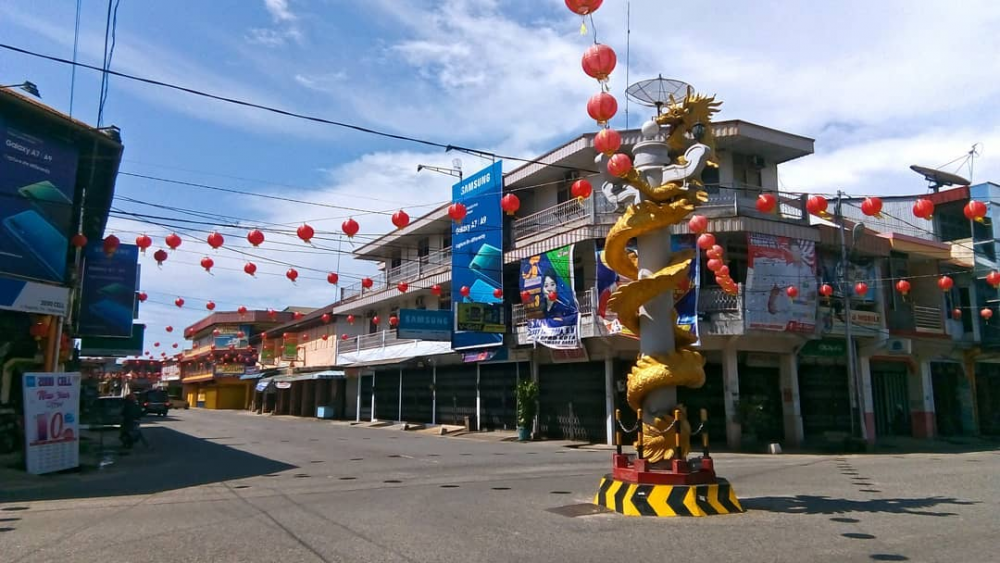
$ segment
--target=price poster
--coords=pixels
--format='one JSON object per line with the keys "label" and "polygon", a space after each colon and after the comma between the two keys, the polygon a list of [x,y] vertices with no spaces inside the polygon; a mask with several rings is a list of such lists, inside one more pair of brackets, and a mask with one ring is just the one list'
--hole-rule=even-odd
{"label": "price poster", "polygon": [[81,377],[79,373],[26,373],[23,377],[23,388],[25,423],[26,457],[27,472],[34,474],[42,474],[74,468],[79,465],[79,401]]}

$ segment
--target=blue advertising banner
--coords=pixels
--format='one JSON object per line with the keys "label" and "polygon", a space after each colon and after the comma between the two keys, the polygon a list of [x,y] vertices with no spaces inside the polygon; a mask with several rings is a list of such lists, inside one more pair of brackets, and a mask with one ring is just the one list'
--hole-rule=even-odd
{"label": "blue advertising banner", "polygon": [[402,339],[416,339],[432,341],[451,341],[453,322],[453,312],[449,310],[435,310],[401,309],[398,316],[398,325],[397,329],[398,337]]}
{"label": "blue advertising banner", "polygon": [[529,340],[553,349],[574,349],[580,347],[579,326],[579,308],[574,291],[573,268],[573,246],[569,245],[523,259],[520,267],[519,287],[525,312]]}
{"label": "blue advertising banner", "polygon": [[73,225],[72,216],[78,153],[72,145],[39,135],[0,116],[0,218],[0,272],[23,277],[62,283],[65,277],[69,233]]}
{"label": "blue advertising banner", "polygon": [[[453,186],[453,202],[465,204],[467,215],[463,221],[452,225],[452,314],[458,312],[458,303],[473,303],[498,304],[503,302],[503,298],[494,296],[497,289],[502,291],[503,243],[503,218],[500,205],[503,183],[502,162],[497,162]],[[469,331],[454,331],[452,338],[452,349],[457,350],[492,347],[502,345],[504,335]],[[469,296],[462,296],[461,287],[469,287]]]}
{"label": "blue advertising banner", "polygon": [[113,337],[128,338],[133,334],[132,324],[137,287],[138,257],[138,246],[122,244],[115,253],[110,256],[104,253],[101,240],[86,246],[79,316],[78,335],[83,336]]}
{"label": "blue advertising banner", "polygon": [[[603,241],[599,240],[596,247],[598,306],[598,315],[604,325],[607,334],[612,335],[618,334],[629,337],[638,338],[631,331],[621,325],[616,314],[608,309],[607,304],[611,296],[618,287],[633,281],[619,275],[608,267],[604,259]],[[688,272],[688,287],[675,289],[675,307],[678,317],[677,322],[678,326],[686,329],[696,336],[698,335],[697,319],[698,315],[697,307],[700,276],[700,253],[696,251],[694,261]],[[680,235],[671,237],[672,252],[695,249],[695,239],[693,235]],[[629,250],[636,251],[633,246]]]}

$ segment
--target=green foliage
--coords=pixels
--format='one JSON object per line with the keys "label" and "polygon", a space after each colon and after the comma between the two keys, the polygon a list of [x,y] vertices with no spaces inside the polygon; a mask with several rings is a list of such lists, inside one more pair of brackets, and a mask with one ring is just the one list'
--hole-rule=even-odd
{"label": "green foliage", "polygon": [[537,383],[529,380],[521,380],[516,387],[517,411],[517,423],[519,427],[530,427],[537,411],[537,403],[539,392]]}

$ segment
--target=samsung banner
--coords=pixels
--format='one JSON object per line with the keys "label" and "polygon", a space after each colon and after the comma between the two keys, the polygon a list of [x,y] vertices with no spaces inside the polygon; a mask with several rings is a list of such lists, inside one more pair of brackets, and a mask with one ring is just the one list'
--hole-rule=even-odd
{"label": "samsung banner", "polygon": [[[606,306],[611,296],[617,288],[632,281],[619,275],[608,267],[604,259],[603,240],[598,240],[596,247],[598,306],[597,314],[604,326],[606,334],[638,338],[631,331],[621,325],[615,313]],[[677,313],[677,325],[698,336],[698,312],[697,307],[700,282],[700,252],[695,252],[695,257],[688,272],[688,287],[675,289],[675,309]],[[672,252],[695,249],[695,237],[691,235],[680,235],[671,237]],[[637,252],[636,248],[630,247],[630,251]]]}
{"label": "samsung banner", "polygon": [[0,116],[0,199],[3,203],[0,207],[0,272],[30,278],[59,282],[64,282],[67,258],[68,237],[73,225],[72,216],[78,156],[77,151],[72,145],[36,134],[23,127]]}
{"label": "samsung banner", "polygon": [[[503,243],[503,218],[500,205],[503,184],[502,162],[497,162],[453,186],[453,202],[465,204],[467,214],[463,221],[452,223],[452,314],[458,314],[460,303],[503,304],[503,298],[495,296],[499,289],[502,293]],[[492,347],[502,345],[503,334],[456,330],[452,337],[452,348],[457,350]],[[468,297],[461,294],[461,287],[469,287]]]}
{"label": "samsung banner", "polygon": [[571,349],[580,347],[579,325],[579,307],[575,296],[573,274],[573,244],[523,259],[521,263],[519,282],[521,297],[524,308],[529,340],[548,347],[558,349]]}
{"label": "samsung banner", "polygon": [[124,338],[132,337],[132,324],[134,315],[137,286],[138,258],[138,246],[121,244],[115,253],[109,256],[103,250],[102,241],[98,240],[88,245],[86,249],[79,315],[78,333],[82,336],[117,337]]}
{"label": "samsung banner", "polygon": [[42,474],[74,468],[79,465],[79,430],[78,426],[80,399],[80,373],[25,373],[23,378],[24,429],[26,448],[26,468],[29,473]]}
{"label": "samsung banner", "polygon": [[[745,296],[746,302],[746,327],[752,329],[810,333],[815,331],[817,306],[816,251],[814,242],[751,232],[748,236],[748,266]],[[788,296],[788,287],[795,287],[798,292],[796,297]]]}

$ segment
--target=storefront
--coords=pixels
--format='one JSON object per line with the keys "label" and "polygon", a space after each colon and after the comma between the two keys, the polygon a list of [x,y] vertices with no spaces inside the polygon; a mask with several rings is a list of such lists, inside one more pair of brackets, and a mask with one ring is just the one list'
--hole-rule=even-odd
{"label": "storefront", "polygon": [[737,411],[741,424],[742,440],[748,447],[753,448],[767,443],[783,441],[785,436],[784,429],[781,378],[778,354],[747,352],[740,352],[738,368],[739,378],[739,407]]}
{"label": "storefront", "polygon": [[1000,436],[1000,363],[975,362],[976,394],[980,434],[990,436]]}
{"label": "storefront", "polygon": [[604,362],[589,362],[554,364],[543,364],[539,366],[539,430],[543,437],[555,440],[573,440],[602,443],[607,441],[605,393],[605,371]]}
{"label": "storefront", "polygon": [[911,371],[908,359],[877,359],[873,358],[870,363],[872,397],[876,427],[876,437],[895,436],[913,436],[913,424],[911,420],[908,379]]}
{"label": "storefront", "polygon": [[841,339],[825,339],[808,342],[798,353],[798,375],[800,407],[806,441],[825,441],[832,433],[849,435],[852,431],[852,415],[846,341]]}

